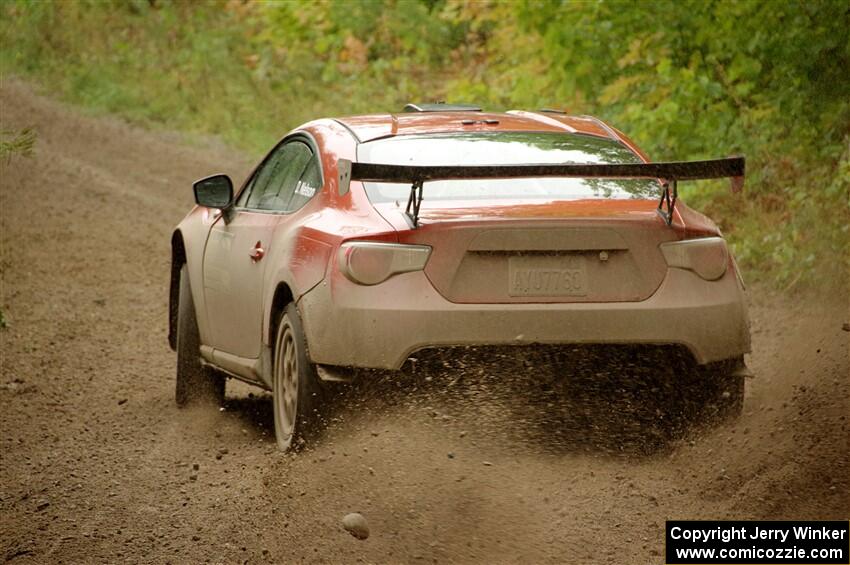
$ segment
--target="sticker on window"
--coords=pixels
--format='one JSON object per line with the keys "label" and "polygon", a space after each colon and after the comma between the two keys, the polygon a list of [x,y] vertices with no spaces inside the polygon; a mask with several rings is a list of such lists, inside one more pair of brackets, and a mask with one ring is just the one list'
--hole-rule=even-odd
{"label": "sticker on window", "polygon": [[311,186],[303,181],[299,180],[296,186],[295,193],[296,193],[305,197],[310,198],[315,194],[316,188]]}

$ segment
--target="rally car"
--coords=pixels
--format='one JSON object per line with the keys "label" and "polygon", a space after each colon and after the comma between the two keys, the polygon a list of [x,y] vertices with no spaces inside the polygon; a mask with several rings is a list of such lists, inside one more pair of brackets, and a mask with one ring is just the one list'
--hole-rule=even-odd
{"label": "rally car", "polygon": [[194,183],[196,205],[172,234],[169,341],[177,353],[176,399],[181,406],[194,399],[223,400],[225,378],[236,378],[272,391],[276,441],[283,451],[301,443],[316,430],[324,382],[346,380],[359,369],[399,369],[418,351],[458,346],[528,346],[532,344],[631,344],[679,348],[699,369],[707,389],[733,412],[741,408],[750,340],[742,277],[716,224],[678,199],[678,181],[731,177],[733,189],[741,189],[745,160],[739,157],[693,162],[653,163],[627,136],[599,119],[553,111],[486,112],[475,106],[410,104],[401,112],[311,121],[285,135],[236,191],[229,177],[215,174]]}

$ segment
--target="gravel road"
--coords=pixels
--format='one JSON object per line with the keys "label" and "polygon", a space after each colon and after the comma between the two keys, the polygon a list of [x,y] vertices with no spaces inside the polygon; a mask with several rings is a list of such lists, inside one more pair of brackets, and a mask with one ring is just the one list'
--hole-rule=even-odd
{"label": "gravel road", "polygon": [[[583,404],[583,417],[564,420],[557,432],[547,433],[549,406],[534,394],[533,370],[494,376],[488,369],[413,378],[380,378],[342,393],[334,422],[321,443],[294,456],[275,452],[269,394],[230,381],[225,409],[177,409],[173,401],[174,356],[166,342],[170,231],[191,205],[191,180],[216,171],[243,178],[252,159],[213,141],[135,127],[111,118],[93,117],[44,97],[25,83],[7,78],[0,89],[0,125],[4,130],[33,126],[39,134],[35,157],[0,163],[2,238],[2,370],[0,388],[0,561],[19,563],[264,563],[268,562],[383,563],[662,563],[664,522],[668,519],[847,519],[850,512],[850,376],[847,294],[784,296],[750,288],[754,349],[748,360],[753,372],[740,420],[691,432],[661,448],[638,449],[641,432],[607,402],[628,393],[611,385]],[[368,519],[369,538],[361,541],[342,529],[341,518],[354,511]]]}

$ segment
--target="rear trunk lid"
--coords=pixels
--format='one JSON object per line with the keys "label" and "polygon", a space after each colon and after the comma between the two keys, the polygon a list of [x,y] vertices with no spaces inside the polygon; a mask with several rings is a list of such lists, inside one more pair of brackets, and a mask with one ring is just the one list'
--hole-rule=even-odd
{"label": "rear trunk lid", "polygon": [[[447,300],[458,303],[567,303],[641,301],[652,295],[666,275],[666,263],[657,245],[676,238],[675,230],[670,229],[656,211],[660,186],[656,180],[629,178],[552,178],[531,176],[508,178],[429,179],[423,186],[418,228],[413,229],[403,214],[412,186],[395,178],[382,182],[367,179],[362,183],[373,206],[396,228],[401,243],[424,244],[433,247],[425,271],[432,284]],[[358,145],[358,163],[430,167],[441,166],[470,166],[596,164],[641,164],[643,160],[617,138],[568,133],[481,130],[483,125],[465,133],[400,135]]]}
{"label": "rear trunk lid", "polygon": [[449,301],[459,303],[567,303],[639,301],[650,297],[661,284],[667,268],[658,244],[677,239],[676,233],[668,228],[655,211],[656,203],[649,200],[579,200],[547,203],[507,202],[483,207],[477,202],[423,203],[420,227],[408,230],[400,209],[392,203],[376,204],[378,211],[399,229],[399,242],[430,245],[432,250],[425,272],[434,287]]}

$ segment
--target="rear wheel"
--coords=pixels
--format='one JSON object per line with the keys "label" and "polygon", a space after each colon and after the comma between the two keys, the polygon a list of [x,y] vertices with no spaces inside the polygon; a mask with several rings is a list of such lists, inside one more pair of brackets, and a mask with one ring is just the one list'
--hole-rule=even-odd
{"label": "rear wheel", "polygon": [[714,411],[717,417],[724,419],[737,417],[742,414],[745,388],[745,377],[734,369],[726,368],[707,376],[714,381],[710,389],[710,397],[709,402],[713,404]]}
{"label": "rear wheel", "polygon": [[225,385],[225,378],[202,365],[200,358],[200,342],[196,315],[188,278],[188,270],[185,264],[181,267],[178,306],[177,329],[177,364],[175,397],[177,405],[181,407],[193,403],[205,403],[221,405],[224,399]]}
{"label": "rear wheel", "polygon": [[742,359],[730,359],[724,361],[688,368],[675,380],[677,392],[675,404],[682,424],[686,426],[695,423],[707,423],[718,422],[738,417],[743,409],[745,386],[745,367]]}
{"label": "rear wheel", "polygon": [[315,367],[308,359],[306,342],[295,304],[289,304],[281,315],[278,327],[275,345],[273,383],[273,407],[276,439],[279,449],[283,451],[303,445],[305,441],[315,436],[321,421],[319,410],[321,406],[322,392]]}

